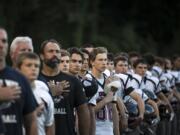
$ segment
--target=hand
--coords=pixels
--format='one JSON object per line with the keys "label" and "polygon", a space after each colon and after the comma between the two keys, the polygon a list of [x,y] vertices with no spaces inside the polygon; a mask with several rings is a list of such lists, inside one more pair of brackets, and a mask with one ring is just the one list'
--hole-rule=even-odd
{"label": "hand", "polygon": [[156,117],[154,120],[153,118],[152,125],[156,126],[154,125],[157,125],[160,121],[160,117]]}
{"label": "hand", "polygon": [[118,77],[116,76],[112,76],[108,77],[105,81],[105,83],[106,85],[114,81],[120,81]]}
{"label": "hand", "polygon": [[167,106],[167,103],[161,100],[160,101],[159,105],[163,105]]}
{"label": "hand", "polygon": [[120,123],[120,128],[122,129],[126,129],[128,126],[128,115],[124,114],[125,115],[121,115],[120,118],[119,125]]}
{"label": "hand", "polygon": [[139,114],[139,119],[142,121],[144,118],[144,114],[140,115]]}
{"label": "hand", "polygon": [[105,88],[104,89],[105,93],[109,93],[107,92],[112,91],[115,93],[120,87],[121,89],[121,84],[119,78],[118,78],[115,76],[111,76],[107,78],[105,84]]}
{"label": "hand", "polygon": [[173,112],[171,112],[170,115],[170,121],[174,121],[173,120],[175,116],[175,113]]}
{"label": "hand", "polygon": [[21,90],[20,86],[14,85],[12,86],[7,86],[3,87],[5,86],[0,86],[0,101],[6,101],[15,100],[19,98],[20,98]]}
{"label": "hand", "polygon": [[41,102],[37,108],[36,107],[37,116],[41,116],[42,112],[43,114],[44,108],[45,106],[43,102],[42,103]]}
{"label": "hand", "polygon": [[109,91],[105,97],[104,100],[105,98],[106,103],[109,103],[113,101],[114,97],[114,92],[110,91]]}
{"label": "hand", "polygon": [[139,117],[135,117],[132,123],[129,124],[129,127],[133,129],[140,125],[140,124],[142,121],[143,120]]}
{"label": "hand", "polygon": [[52,81],[48,82],[48,84],[49,86],[53,96],[59,96],[63,94],[64,93],[66,93],[70,91],[68,90],[64,90],[70,86],[68,81],[64,81],[66,80],[59,82],[54,83],[56,82]]}

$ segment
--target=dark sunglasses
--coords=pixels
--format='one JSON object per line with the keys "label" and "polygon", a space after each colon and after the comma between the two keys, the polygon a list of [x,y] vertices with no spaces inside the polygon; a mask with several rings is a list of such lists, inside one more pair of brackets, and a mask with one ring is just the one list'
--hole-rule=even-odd
{"label": "dark sunglasses", "polygon": [[3,44],[7,43],[7,39],[0,39],[2,43],[5,43]]}

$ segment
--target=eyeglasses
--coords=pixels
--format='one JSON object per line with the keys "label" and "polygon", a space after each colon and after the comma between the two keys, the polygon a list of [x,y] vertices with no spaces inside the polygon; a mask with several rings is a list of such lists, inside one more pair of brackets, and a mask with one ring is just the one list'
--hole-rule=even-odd
{"label": "eyeglasses", "polygon": [[5,44],[6,42],[7,44],[7,39],[0,39],[1,42]]}

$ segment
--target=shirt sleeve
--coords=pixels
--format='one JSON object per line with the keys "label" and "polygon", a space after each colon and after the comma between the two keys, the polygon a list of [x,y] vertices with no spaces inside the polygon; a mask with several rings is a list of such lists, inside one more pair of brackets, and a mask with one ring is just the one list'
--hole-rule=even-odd
{"label": "shirt sleeve", "polygon": [[87,103],[86,97],[84,91],[83,93],[83,88],[81,83],[78,79],[74,78],[74,83],[73,81],[74,85],[74,92],[75,96],[74,94],[75,98],[74,96],[75,100],[75,107],[77,107],[85,103]]}
{"label": "shirt sleeve", "polygon": [[132,79],[129,85],[130,86],[134,88],[134,89],[138,89],[140,87],[138,83],[135,79]]}
{"label": "shirt sleeve", "polygon": [[89,101],[88,103],[94,105],[98,104],[97,103],[96,101],[97,101],[98,94],[97,96],[98,93],[96,93]]}
{"label": "shirt sleeve", "polygon": [[155,91],[156,96],[158,94],[162,91],[160,83],[157,84],[157,89]]}
{"label": "shirt sleeve", "polygon": [[148,96],[140,89],[135,89],[134,91],[139,94],[144,101],[147,101],[148,100]]}
{"label": "shirt sleeve", "polygon": [[133,91],[134,91],[134,88],[132,87],[128,87],[128,88],[124,90],[125,96],[128,95]]}
{"label": "shirt sleeve", "polygon": [[45,125],[46,126],[51,126],[53,124],[54,120],[54,104],[52,99],[50,95],[47,93],[48,103],[49,101],[48,105],[46,118]]}
{"label": "shirt sleeve", "polygon": [[24,101],[23,114],[25,114],[25,115],[34,111],[36,108],[38,106],[34,96],[32,92],[32,90],[29,83],[28,82],[24,77],[24,80],[22,80],[22,84],[21,89],[24,97]]}

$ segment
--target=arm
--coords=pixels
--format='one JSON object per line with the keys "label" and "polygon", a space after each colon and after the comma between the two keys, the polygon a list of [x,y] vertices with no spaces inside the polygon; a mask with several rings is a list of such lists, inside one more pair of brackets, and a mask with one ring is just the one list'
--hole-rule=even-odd
{"label": "arm", "polygon": [[163,101],[165,102],[168,107],[168,108],[171,113],[174,113],[173,109],[169,101],[161,91],[158,95],[158,99],[159,98]]}
{"label": "arm", "polygon": [[6,86],[4,87],[0,86],[0,102],[6,101],[13,100],[20,98],[21,90],[19,89],[22,89],[18,86]]}
{"label": "arm", "polygon": [[137,93],[133,91],[129,94],[137,103],[138,104],[139,116],[142,120],[144,117],[145,107],[144,102],[138,93]]}
{"label": "arm", "polygon": [[37,119],[36,114],[37,116],[36,111],[32,111],[34,112],[29,113],[24,116],[24,126],[25,124],[26,135],[38,135],[37,126],[37,120],[36,122]]}
{"label": "arm", "polygon": [[159,119],[159,111],[157,103],[150,99],[148,99],[147,103],[152,106],[155,112],[155,114]]}
{"label": "arm", "polygon": [[48,85],[53,96],[59,96],[66,92],[69,92],[69,90],[64,90],[69,87],[69,82],[66,81],[58,82],[55,83],[54,81],[50,81],[49,83],[48,81]]}
{"label": "arm", "polygon": [[174,118],[174,114],[175,116],[174,111],[169,101],[161,91],[158,95],[159,98],[165,102],[167,106],[170,113],[170,120],[171,122]]}
{"label": "arm", "polygon": [[48,92],[47,97],[49,96],[49,99],[47,111],[45,118],[46,116],[45,123],[44,122],[45,125],[45,129],[46,135],[55,135],[55,128],[54,113],[54,103],[50,95],[49,94]]}
{"label": "arm", "polygon": [[46,126],[45,129],[46,135],[55,135],[55,128],[54,123],[50,126]]}
{"label": "arm", "polygon": [[180,93],[176,90],[178,89],[174,88],[172,89],[173,93],[174,97],[175,96],[178,101],[180,101]]}
{"label": "arm", "polygon": [[114,135],[120,135],[119,124],[119,117],[117,107],[115,103],[111,103],[112,105],[112,113],[113,125],[113,129]]}
{"label": "arm", "polygon": [[109,91],[107,95],[99,102],[97,104],[95,107],[95,112],[97,112],[101,109],[108,103],[112,102],[113,100],[114,92],[110,91]]}
{"label": "arm", "polygon": [[118,112],[119,112],[121,116],[125,116],[126,114],[126,112],[128,112],[121,98],[118,97],[117,99],[117,103],[116,101]]}
{"label": "arm", "polygon": [[89,111],[87,104],[81,104],[83,105],[79,105],[77,108],[78,120],[79,127],[79,131],[80,135],[89,135],[90,120],[90,116]]}
{"label": "arm", "polygon": [[175,92],[171,91],[166,95],[165,95],[169,101],[171,101],[174,95],[174,93]]}
{"label": "arm", "polygon": [[117,104],[116,102],[118,112],[119,114],[119,126],[120,130],[127,128],[128,124],[128,118],[126,112],[128,112],[122,100],[118,97],[117,100]]}
{"label": "arm", "polygon": [[95,135],[96,126],[95,113],[94,106],[90,104],[88,105],[90,116],[90,131],[89,135]]}

